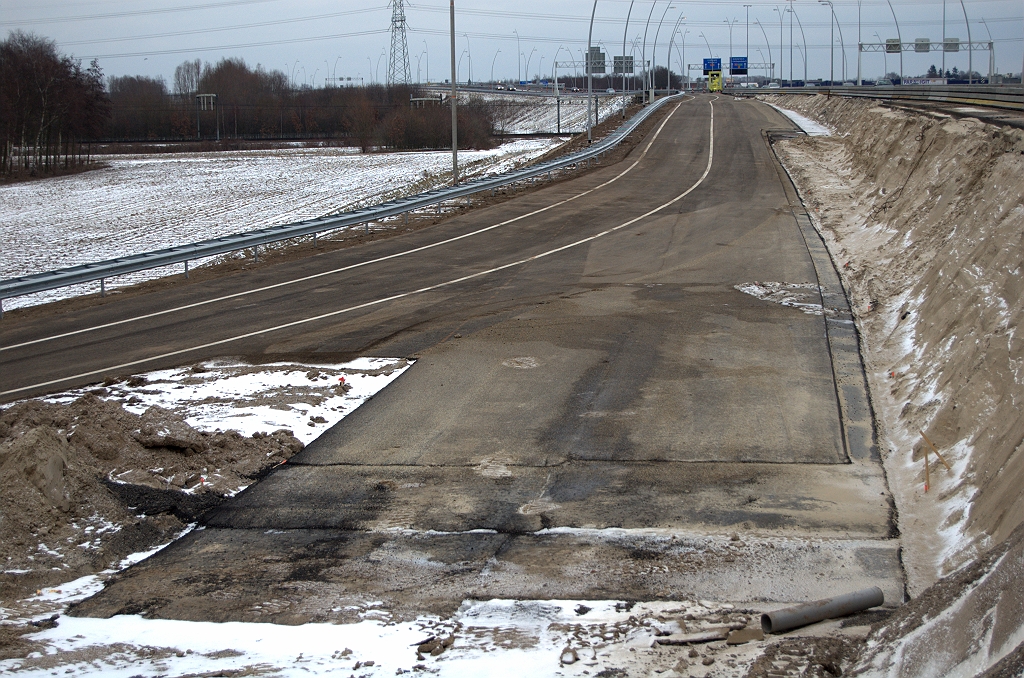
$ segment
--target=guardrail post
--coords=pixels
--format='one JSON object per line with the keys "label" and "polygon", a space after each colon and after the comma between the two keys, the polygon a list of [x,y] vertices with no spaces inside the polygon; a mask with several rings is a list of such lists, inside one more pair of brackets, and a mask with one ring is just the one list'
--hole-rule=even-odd
{"label": "guardrail post", "polygon": [[255,263],[259,263],[259,253],[258,244],[253,246]]}
{"label": "guardrail post", "polygon": [[189,280],[189,267],[188,260],[185,260],[184,264],[185,274],[185,278]]}
{"label": "guardrail post", "polygon": [[101,298],[106,296],[105,295],[105,279],[101,278],[100,280],[101,294]]}
{"label": "guardrail post", "polygon": [[315,250],[318,246],[318,233],[314,232],[314,248]]}
{"label": "guardrail post", "polygon": [[0,321],[1,319],[2,321],[4,312],[3,307],[3,301],[4,300],[0,299]]}

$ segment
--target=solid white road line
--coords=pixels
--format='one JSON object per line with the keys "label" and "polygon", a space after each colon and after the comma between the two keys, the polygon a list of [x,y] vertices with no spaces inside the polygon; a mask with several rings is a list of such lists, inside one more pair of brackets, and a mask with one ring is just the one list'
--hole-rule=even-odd
{"label": "solid white road line", "polygon": [[602,184],[579,194],[534,211],[472,232],[394,254],[287,281],[146,314],[7,346],[0,346],[0,352],[60,339],[174,313],[312,280],[410,255],[472,237],[519,221],[553,209],[586,196],[615,182],[633,170],[645,157],[662,130],[682,103],[678,103],[673,109],[660,126],[637,160],[617,176]]}
{"label": "solid white road line", "polygon": [[[314,322],[450,286],[514,267],[523,265],[593,241],[623,229],[659,212],[683,199],[702,184],[712,169],[714,146],[714,114],[713,103],[709,102],[711,109],[709,152],[707,165],[701,177],[688,189],[671,200],[641,215],[599,233],[535,255],[500,266],[418,289],[303,319],[227,338],[95,370],[15,389],[0,392],[0,396],[4,396],[45,387],[64,382],[97,375],[110,371],[119,370],[200,350],[230,343],[260,335]],[[609,184],[633,168],[642,159],[643,155],[632,166],[610,181],[580,195],[584,195]],[[657,137],[643,150],[645,155]],[[667,121],[667,117],[658,130],[659,135]],[[557,204],[568,202],[572,198]]]}

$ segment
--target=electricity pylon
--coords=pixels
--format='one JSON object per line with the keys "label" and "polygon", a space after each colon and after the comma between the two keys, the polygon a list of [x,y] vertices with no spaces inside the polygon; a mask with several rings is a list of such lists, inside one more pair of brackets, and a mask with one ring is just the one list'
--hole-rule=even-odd
{"label": "electricity pylon", "polygon": [[407,39],[407,28],[404,7],[404,0],[391,0],[393,12],[391,23],[391,46],[387,76],[387,85],[411,85],[411,70]]}

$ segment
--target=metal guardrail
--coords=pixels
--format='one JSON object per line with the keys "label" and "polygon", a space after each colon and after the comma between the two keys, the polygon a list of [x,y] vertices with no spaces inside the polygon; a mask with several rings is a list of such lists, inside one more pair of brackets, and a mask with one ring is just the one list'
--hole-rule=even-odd
{"label": "metal guardrail", "polygon": [[727,93],[735,95],[778,94],[814,95],[819,94],[829,94],[837,96],[870,98],[894,101],[918,101],[959,104],[1018,111],[1024,111],[1024,86],[992,86],[949,85],[945,86],[917,85],[916,86],[844,87],[786,87],[775,89],[767,89],[729,88]]}
{"label": "metal guardrail", "polygon": [[175,247],[0,281],[0,305],[4,299],[95,281],[126,274],[190,261],[318,233],[357,225],[394,216],[449,200],[501,187],[515,182],[537,177],[568,166],[592,159],[613,148],[655,112],[668,103],[679,99],[681,95],[663,98],[640,111],[608,136],[586,149],[564,157],[492,177],[477,179],[452,187],[429,191],[341,214],[235,234]]}

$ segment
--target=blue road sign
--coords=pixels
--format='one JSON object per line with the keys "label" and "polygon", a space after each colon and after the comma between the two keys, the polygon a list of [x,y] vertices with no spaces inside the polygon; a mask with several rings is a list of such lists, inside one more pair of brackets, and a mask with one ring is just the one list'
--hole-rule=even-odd
{"label": "blue road sign", "polygon": [[730,73],[733,75],[746,75],[748,72],[748,57],[731,57],[730,62]]}
{"label": "blue road sign", "polygon": [[703,69],[705,75],[712,71],[721,71],[721,58],[704,58],[703,61]]}

